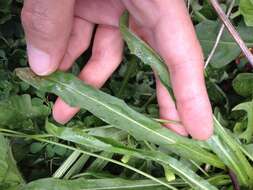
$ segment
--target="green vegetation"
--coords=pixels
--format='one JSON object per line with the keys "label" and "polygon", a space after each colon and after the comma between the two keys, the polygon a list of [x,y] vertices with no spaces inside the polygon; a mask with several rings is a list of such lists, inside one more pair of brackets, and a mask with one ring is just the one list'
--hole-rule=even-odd
{"label": "green vegetation", "polygon": [[[252,68],[229,33],[225,30],[219,42],[216,50],[205,72],[206,82],[214,113],[214,124],[215,132],[209,140],[202,142],[180,136],[162,126],[163,122],[175,122],[159,120],[157,103],[155,99],[155,81],[151,68],[155,69],[163,84],[173,96],[168,72],[160,56],[128,29],[128,17],[127,12],[122,16],[120,22],[120,29],[127,46],[125,50],[123,63],[101,90],[95,89],[85,84],[76,77],[90,53],[84,53],[77,61],[72,69],[67,73],[57,71],[50,76],[38,77],[28,68],[24,37],[19,17],[22,6],[22,0],[1,0],[0,5],[0,184],[0,189],[9,190],[51,190],[58,189],[65,190],[98,189],[103,190],[120,189],[154,189],[159,190],[172,189],[176,190],[197,189],[205,190],[220,189],[232,189],[239,185],[243,189],[253,189],[253,183],[253,79]],[[221,26],[219,19],[207,0],[202,1],[192,0],[190,6],[190,12],[206,58],[212,49]],[[253,2],[249,0],[239,0],[234,3],[231,17],[231,21],[235,26],[248,47],[253,47]],[[52,117],[51,108],[56,96],[60,96],[63,100],[72,106],[77,106],[82,109],[71,121],[64,126],[55,123]],[[230,3],[221,4],[224,10],[228,9]]]}

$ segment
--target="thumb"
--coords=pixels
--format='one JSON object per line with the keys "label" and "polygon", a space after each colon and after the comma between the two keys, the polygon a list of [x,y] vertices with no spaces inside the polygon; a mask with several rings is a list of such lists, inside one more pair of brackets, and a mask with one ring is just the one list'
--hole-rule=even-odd
{"label": "thumb", "polygon": [[47,75],[55,71],[64,55],[68,42],[72,27],[75,0],[25,0],[21,15],[22,22],[26,36],[28,57],[30,66],[35,73],[39,75]]}

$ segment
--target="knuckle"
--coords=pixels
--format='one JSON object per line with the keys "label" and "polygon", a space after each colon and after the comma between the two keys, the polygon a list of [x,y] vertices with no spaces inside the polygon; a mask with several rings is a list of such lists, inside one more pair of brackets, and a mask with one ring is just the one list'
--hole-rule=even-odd
{"label": "knuckle", "polygon": [[57,21],[53,19],[48,15],[47,14],[40,11],[36,11],[35,9],[27,9],[23,8],[21,14],[21,20],[24,27],[26,33],[35,35],[39,35],[41,39],[42,38],[47,40],[49,39],[53,39],[58,36],[57,35],[56,30],[57,32]]}

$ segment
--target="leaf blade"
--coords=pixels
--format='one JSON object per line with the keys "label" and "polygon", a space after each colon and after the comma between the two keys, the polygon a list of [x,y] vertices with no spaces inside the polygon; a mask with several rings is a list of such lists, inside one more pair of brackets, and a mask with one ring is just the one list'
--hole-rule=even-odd
{"label": "leaf blade", "polygon": [[[95,147],[99,150],[101,150],[114,153],[125,154],[130,156],[134,156],[143,159],[152,160],[157,162],[161,164],[161,163],[165,164],[170,167],[173,171],[184,179],[193,187],[197,189],[201,189],[205,190],[212,189],[217,189],[211,185],[193,172],[191,169],[183,165],[178,161],[172,157],[166,155],[161,152],[155,151],[144,151],[139,149],[129,148],[111,139],[103,138],[98,138],[91,136],[80,130],[71,128],[57,127],[51,123],[47,123],[46,128],[49,133],[61,139],[67,140],[75,143],[93,148]],[[107,144],[107,146],[104,145]]]}
{"label": "leaf blade", "polygon": [[30,69],[17,69],[16,71],[18,76],[22,79],[35,87],[45,91],[51,92],[56,94],[62,98],[66,102],[72,106],[82,107],[88,110],[92,113],[106,122],[113,125],[117,128],[123,129],[131,134],[136,138],[142,140],[148,140],[161,146],[169,147],[171,151],[182,156],[195,160],[208,163],[222,169],[224,166],[216,156],[199,147],[199,144],[192,140],[183,137],[165,128],[155,121],[133,110],[122,101],[105,93],[86,85],[81,81],[72,75],[70,74],[65,74],[61,72],[57,72],[52,75],[45,77],[36,76]]}

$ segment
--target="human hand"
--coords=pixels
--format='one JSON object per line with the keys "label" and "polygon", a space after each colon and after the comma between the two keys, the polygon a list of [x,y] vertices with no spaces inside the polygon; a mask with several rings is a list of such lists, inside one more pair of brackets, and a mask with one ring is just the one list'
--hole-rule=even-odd
{"label": "human hand", "polygon": [[[203,72],[203,58],[200,46],[195,34],[194,29],[185,6],[184,0],[140,0],[136,1],[132,0],[36,0],[25,0],[22,12],[22,21],[26,36],[29,63],[33,71],[39,75],[47,75],[58,69],[65,71],[71,67],[74,62],[89,46],[94,28],[94,24],[98,24],[95,36],[92,52],[92,56],[81,72],[79,77],[88,84],[97,88],[101,87],[119,65],[122,59],[123,43],[118,27],[119,18],[126,8],[130,13],[130,23],[132,30],[144,40],[162,56],[171,74],[171,80],[176,99],[176,106],[166,90],[157,79],[157,96],[161,118],[169,120],[180,120],[183,125],[175,124],[166,124],[167,127],[182,135],[186,135],[190,134],[193,138],[201,140],[207,139],[211,135],[213,130],[212,123],[212,112],[205,86]],[[53,115],[56,121],[60,123],[66,123],[77,113],[79,109],[70,107],[58,97],[53,109]]]}

